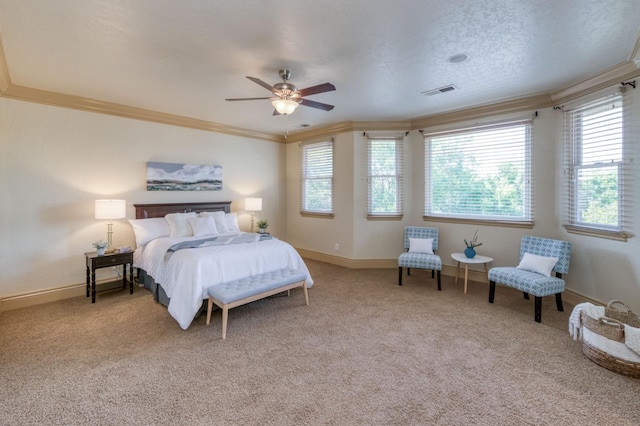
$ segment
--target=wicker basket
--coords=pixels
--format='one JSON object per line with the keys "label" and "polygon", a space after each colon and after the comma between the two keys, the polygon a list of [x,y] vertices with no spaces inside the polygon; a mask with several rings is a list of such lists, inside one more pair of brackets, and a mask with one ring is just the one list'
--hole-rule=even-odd
{"label": "wicker basket", "polygon": [[[632,312],[630,308],[626,304],[621,301],[617,300],[611,300],[607,305],[605,309],[605,316],[611,318],[616,319],[635,328],[640,328],[640,316]],[[622,305],[623,309],[620,309],[614,306],[615,304]]]}
{"label": "wicker basket", "polygon": [[601,366],[615,372],[636,378],[640,378],[640,356],[625,346],[624,322],[614,318],[603,317],[596,319],[588,315],[584,311],[580,313],[583,327],[583,344],[582,348],[584,355],[592,361]]}

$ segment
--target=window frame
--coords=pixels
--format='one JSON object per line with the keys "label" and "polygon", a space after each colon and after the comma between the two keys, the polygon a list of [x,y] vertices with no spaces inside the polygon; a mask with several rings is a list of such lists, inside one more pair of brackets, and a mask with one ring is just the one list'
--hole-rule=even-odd
{"label": "window frame", "polygon": [[[300,215],[309,217],[334,218],[334,208],[335,184],[334,180],[335,170],[335,155],[334,138],[305,142],[301,143],[301,148],[300,193]],[[307,183],[313,181],[328,181],[330,194],[329,201],[330,206],[329,209],[314,209],[308,208],[307,202],[310,195],[307,190],[308,186]],[[316,169],[321,168],[325,173],[330,170],[330,173],[320,176],[307,176],[310,170],[309,155],[314,150],[320,153],[325,150],[330,150],[330,154],[318,158],[322,161],[328,162],[329,166],[318,164],[314,165]]]}
{"label": "window frame", "polygon": [[[567,232],[622,241],[626,241],[629,236],[627,229],[632,207],[629,200],[628,187],[625,183],[626,176],[632,174],[628,156],[631,148],[626,141],[630,140],[627,125],[627,100],[622,90],[609,90],[605,95],[601,93],[585,100],[577,100],[572,107],[563,108],[564,114],[564,138],[565,159],[564,164],[565,186],[564,196],[566,202],[564,227]],[[615,168],[617,172],[610,175],[616,176],[617,202],[617,223],[613,225],[585,221],[581,216],[580,204],[589,200],[580,197],[583,180],[577,178],[580,171],[592,171],[605,170],[609,168]],[[617,148],[613,138],[607,140],[607,153],[611,151],[620,150],[620,158],[616,160],[595,162],[584,162],[584,151],[602,142],[590,141],[591,146],[584,144],[583,133],[585,116],[597,114],[599,110],[604,111],[609,105],[618,107],[619,119],[620,144]],[[617,119],[611,114],[608,118]]]}
{"label": "window frame", "polygon": [[[513,120],[505,120],[473,126],[460,127],[445,131],[424,134],[424,192],[425,196],[423,220],[428,221],[459,223],[464,223],[525,228],[532,228],[534,224],[534,191],[532,143],[533,139],[533,119],[515,119]],[[487,215],[472,213],[435,213],[432,206],[434,193],[431,173],[433,169],[432,164],[433,159],[432,148],[432,141],[438,138],[470,135],[479,136],[483,133],[491,131],[506,130],[523,125],[524,135],[522,158],[518,161],[523,162],[522,189],[522,216],[517,217],[497,215]],[[491,148],[494,143],[487,143],[487,148]]]}
{"label": "window frame", "polygon": [[[368,136],[366,143],[367,183],[367,203],[366,207],[368,220],[398,220],[403,218],[404,211],[404,139],[402,136],[390,137],[384,137]],[[373,205],[374,183],[377,180],[384,180],[387,179],[395,179],[395,189],[396,209],[384,211],[373,211],[375,206]],[[373,172],[374,161],[373,156],[374,152],[373,145],[382,142],[392,142],[395,144],[394,167],[394,173],[388,174],[383,173],[377,174]]]}

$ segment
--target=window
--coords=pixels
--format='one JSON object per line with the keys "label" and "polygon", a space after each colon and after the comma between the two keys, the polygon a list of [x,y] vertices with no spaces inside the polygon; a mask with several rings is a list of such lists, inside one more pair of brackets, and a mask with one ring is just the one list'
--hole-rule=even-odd
{"label": "window", "polygon": [[304,144],[302,146],[301,201],[301,213],[333,216],[333,140],[320,142]]}
{"label": "window", "polygon": [[625,142],[623,94],[614,94],[565,110],[565,131],[566,163],[565,170],[568,207],[566,228],[570,231],[585,232],[613,236],[617,234],[625,240],[624,225],[631,211],[625,195],[625,178],[630,171],[625,161]]}
{"label": "window", "polygon": [[403,148],[403,138],[368,138],[367,143],[368,185],[368,197],[367,216],[372,217],[402,217],[403,211]]}
{"label": "window", "polygon": [[527,120],[483,126],[425,135],[425,216],[435,220],[439,218],[449,218],[506,222],[531,225],[533,207],[531,168],[531,148],[532,130],[531,121]]}

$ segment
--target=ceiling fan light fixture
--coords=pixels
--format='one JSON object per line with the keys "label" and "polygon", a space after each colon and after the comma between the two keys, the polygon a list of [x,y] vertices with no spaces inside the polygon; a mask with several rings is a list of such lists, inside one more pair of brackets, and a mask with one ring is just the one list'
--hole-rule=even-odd
{"label": "ceiling fan light fixture", "polygon": [[283,115],[287,115],[293,113],[297,108],[299,104],[295,101],[287,99],[276,99],[271,102],[277,112]]}

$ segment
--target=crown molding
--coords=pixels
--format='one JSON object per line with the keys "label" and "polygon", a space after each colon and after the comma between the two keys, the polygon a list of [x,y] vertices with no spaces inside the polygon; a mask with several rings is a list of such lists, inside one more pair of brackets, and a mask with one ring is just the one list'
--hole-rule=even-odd
{"label": "crown molding", "polygon": [[26,87],[12,84],[1,37],[0,35],[0,97],[49,105],[128,118],[189,128],[281,143],[285,142],[283,136],[249,130],[208,121],[141,108],[87,98]]}
{"label": "crown molding", "polygon": [[353,122],[342,122],[331,125],[320,127],[295,133],[288,134],[286,138],[286,143],[293,143],[307,140],[320,138],[328,136],[332,136],[336,134],[350,132],[354,131]]}
{"label": "crown molding", "polygon": [[0,95],[4,94],[12,85],[4,52],[4,47],[2,38],[0,35]]}
{"label": "crown molding", "polygon": [[639,32],[629,59],[598,74],[562,89],[546,94],[515,99],[433,115],[423,116],[401,121],[379,121],[343,122],[284,135],[265,133],[204,120],[109,102],[26,87],[12,84],[8,65],[6,60],[2,37],[0,33],[0,97],[116,116],[225,134],[281,143],[292,143],[354,131],[399,130],[406,131],[483,118],[505,113],[511,113],[549,107],[572,100],[596,91],[640,76],[640,34]]}
{"label": "crown molding", "polygon": [[640,68],[640,33],[639,31],[637,36],[635,44],[631,54],[629,60],[635,63],[636,67]]}
{"label": "crown molding", "polygon": [[304,131],[287,134],[286,143],[293,143],[308,140],[331,136],[341,133],[360,131],[392,131],[397,130],[406,131],[410,130],[411,123],[408,119],[404,121],[373,121],[351,122],[343,122],[332,125],[320,127]]}
{"label": "crown molding", "polygon": [[[556,105],[562,103],[567,102],[608,87],[613,86],[627,80],[640,76],[640,70],[634,61],[625,61],[605,70],[597,75],[591,77],[578,82],[567,87],[550,93],[551,98]],[[638,56],[638,42],[634,50],[634,55]]]}
{"label": "crown molding", "polygon": [[284,143],[283,136],[259,132],[225,125],[205,120],[198,119],[141,108],[87,98],[53,92],[16,85],[12,85],[2,93],[3,97],[42,104],[110,115],[195,129],[275,142]]}
{"label": "crown molding", "polygon": [[516,99],[459,110],[433,115],[415,118],[411,122],[411,129],[417,129],[455,123],[468,120],[474,120],[493,116],[506,113],[512,113],[553,106],[551,98],[548,94],[540,95]]}

